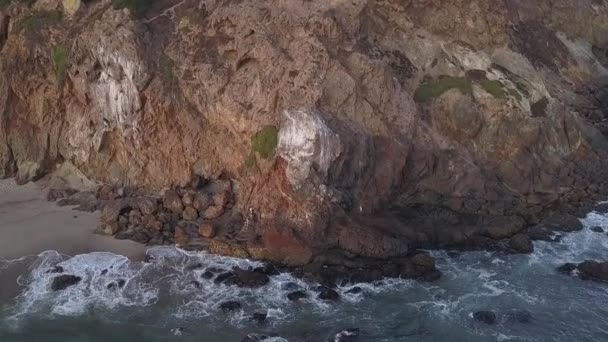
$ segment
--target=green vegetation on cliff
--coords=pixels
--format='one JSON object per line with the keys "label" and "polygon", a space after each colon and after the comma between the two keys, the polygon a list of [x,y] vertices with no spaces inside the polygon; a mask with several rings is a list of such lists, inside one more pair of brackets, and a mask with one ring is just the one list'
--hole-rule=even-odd
{"label": "green vegetation on cliff", "polygon": [[150,8],[152,7],[156,0],[113,0],[112,3],[115,9],[128,8],[135,17],[143,17]]}
{"label": "green vegetation on cliff", "polygon": [[501,82],[497,80],[491,80],[485,79],[487,80],[482,80],[479,82],[482,88],[487,92],[497,98],[501,98],[505,96],[505,92],[503,88],[503,86]]}
{"label": "green vegetation on cliff", "polygon": [[278,128],[272,125],[268,125],[263,128],[254,135],[251,139],[252,147],[252,151],[258,153],[263,159],[268,159],[274,155],[274,152],[278,143]]}
{"label": "green vegetation on cliff", "polygon": [[52,52],[52,58],[54,63],[55,69],[56,78],[59,85],[62,85],[65,80],[67,74],[68,64],[68,54],[66,49],[62,46],[56,46]]}
{"label": "green vegetation on cliff", "polygon": [[472,88],[471,81],[464,77],[458,77],[444,76],[432,81],[428,81],[420,85],[414,95],[415,102],[426,102],[432,99],[440,96],[447,91],[451,89],[459,89],[464,94],[472,94]]}

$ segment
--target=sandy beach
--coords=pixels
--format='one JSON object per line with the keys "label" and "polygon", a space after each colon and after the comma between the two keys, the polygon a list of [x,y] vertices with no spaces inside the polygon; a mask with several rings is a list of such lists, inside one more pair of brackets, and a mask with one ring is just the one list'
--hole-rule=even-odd
{"label": "sandy beach", "polygon": [[44,191],[37,184],[29,183],[23,186],[16,185],[13,179],[0,181],[0,259],[9,260],[28,255],[35,255],[47,250],[55,250],[66,255],[73,255],[98,251],[104,251],[124,255],[136,260],[143,257],[145,250],[145,246],[129,241],[120,241],[112,238],[93,234],[99,213],[91,213],[76,211],[69,207],[59,207],[55,203],[46,201]]}

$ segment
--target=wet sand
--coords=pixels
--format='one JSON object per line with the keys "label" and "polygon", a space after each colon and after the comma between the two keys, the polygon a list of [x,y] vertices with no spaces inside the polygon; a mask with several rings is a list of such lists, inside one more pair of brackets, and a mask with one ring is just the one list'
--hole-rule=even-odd
{"label": "wet sand", "polygon": [[91,213],[76,211],[69,207],[59,207],[55,203],[46,201],[44,192],[37,184],[29,183],[23,186],[16,185],[13,179],[8,180],[0,180],[0,260],[10,260],[29,255],[35,255],[47,250],[55,250],[66,255],[73,255],[98,251],[110,252],[123,255],[133,259],[142,259],[145,252],[145,246],[129,241],[121,241],[108,237],[94,234],[99,212]]}

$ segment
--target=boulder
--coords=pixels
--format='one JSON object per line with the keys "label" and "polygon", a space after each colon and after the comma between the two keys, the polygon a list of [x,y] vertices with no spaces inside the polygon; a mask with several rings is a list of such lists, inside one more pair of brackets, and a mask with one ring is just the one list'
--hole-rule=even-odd
{"label": "boulder", "polygon": [[184,208],[180,197],[177,193],[176,191],[170,190],[166,191],[163,197],[163,206],[168,209],[172,212],[176,214],[182,214]]}
{"label": "boulder", "polygon": [[147,197],[141,197],[143,198],[138,198],[135,202],[137,207],[143,215],[151,215],[155,213],[158,209],[158,207],[157,200],[153,198]]}
{"label": "boulder", "polygon": [[255,312],[252,316],[252,321],[257,322],[255,323],[261,324],[265,322],[267,317],[267,313],[257,312]]}
{"label": "boulder", "polygon": [[229,312],[239,310],[243,307],[242,306],[238,301],[227,301],[220,304],[220,308],[225,312]]}
{"label": "boulder", "polygon": [[318,298],[320,299],[328,301],[336,301],[340,299],[340,297],[339,293],[332,289],[326,286],[319,286],[317,289],[318,293],[319,291]]}
{"label": "boulder", "polygon": [[193,198],[192,206],[200,212],[204,212],[213,202],[209,195],[208,195],[204,193],[196,193]]}
{"label": "boulder", "polygon": [[82,279],[81,277],[73,275],[61,275],[52,279],[51,286],[51,290],[56,292],[57,291],[63,290],[74,285],[78,284]]}
{"label": "boulder", "polygon": [[362,288],[358,286],[355,286],[345,292],[347,294],[359,294],[363,292],[363,290]]}
{"label": "boulder", "polygon": [[182,217],[183,219],[189,221],[193,221],[197,219],[198,217],[198,211],[194,208],[190,206],[188,206],[183,210]]}
{"label": "boulder", "polygon": [[211,238],[215,237],[216,233],[215,227],[211,224],[206,222],[204,222],[199,225],[199,230],[198,228],[199,235],[205,238]]}
{"label": "boulder", "polygon": [[299,301],[309,297],[308,296],[305,291],[295,291],[288,294],[287,297],[290,301]]}
{"label": "boulder", "polygon": [[270,280],[268,276],[262,273],[250,270],[245,270],[238,268],[234,268],[234,273],[237,279],[232,280],[231,283],[235,284],[240,287],[254,288],[263,286],[269,283]]}
{"label": "boulder", "polygon": [[571,232],[578,231],[583,229],[583,225],[580,220],[576,217],[572,215],[565,213],[559,213],[551,216],[543,220],[541,223],[545,226],[551,230],[555,231],[564,232]]}
{"label": "boulder", "polygon": [[525,234],[517,234],[510,239],[509,240],[509,246],[514,252],[519,253],[528,254],[533,252],[534,247],[532,242],[529,236]]}
{"label": "boulder", "polygon": [[205,219],[210,220],[216,219],[222,215],[224,214],[224,207],[220,206],[210,206],[201,213],[201,217]]}
{"label": "boulder", "polygon": [[608,261],[600,262],[591,260],[587,260],[579,264],[577,267],[579,277],[584,280],[592,280],[597,281],[608,282]]}
{"label": "boulder", "polygon": [[598,226],[592,226],[594,227],[590,227],[590,230],[597,233],[603,233],[604,231],[604,229],[602,227]]}
{"label": "boulder", "polygon": [[567,275],[571,275],[574,270],[576,270],[577,266],[576,264],[571,263],[567,263],[563,265],[558,267],[557,270],[559,273]]}
{"label": "boulder", "polygon": [[182,197],[182,202],[184,206],[192,206],[193,204],[194,195],[191,192],[187,191]]}
{"label": "boulder", "polygon": [[496,315],[494,312],[490,311],[478,311],[474,313],[473,314],[473,318],[478,321],[487,324],[491,325],[495,323],[496,321]]}

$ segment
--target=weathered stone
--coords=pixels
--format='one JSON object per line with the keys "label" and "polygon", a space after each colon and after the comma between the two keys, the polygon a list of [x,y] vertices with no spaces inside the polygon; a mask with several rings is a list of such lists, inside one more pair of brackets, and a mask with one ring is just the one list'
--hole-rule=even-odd
{"label": "weathered stone", "polygon": [[220,308],[224,311],[228,311],[226,312],[239,310],[243,307],[242,306],[239,302],[235,301],[228,301],[220,304]]}
{"label": "weathered stone", "polygon": [[51,283],[51,290],[54,291],[58,291],[63,290],[71,286],[78,284],[82,279],[81,277],[72,275],[61,275],[54,278],[53,279]]}
{"label": "weathered stone", "polygon": [[184,206],[192,206],[193,204],[193,194],[190,192],[186,192],[182,197],[182,202]]}
{"label": "weathered stone", "polygon": [[192,207],[189,206],[185,208],[182,214],[182,218],[185,220],[189,221],[193,221],[197,219],[198,217],[198,211]]}
{"label": "weathered stone", "polygon": [[319,291],[318,298],[323,300],[330,301],[336,301],[340,299],[340,295],[334,290],[326,286],[320,286],[317,290]]}
{"label": "weathered stone", "polygon": [[215,237],[216,233],[215,227],[212,224],[204,222],[199,225],[199,235],[205,238],[211,238]]}
{"label": "weathered stone", "polygon": [[163,199],[163,203],[164,207],[176,214],[181,214],[183,211],[183,205],[181,199],[178,194],[174,191],[166,191],[164,196]]}
{"label": "weathered stone", "polygon": [[496,321],[496,315],[494,312],[490,311],[478,311],[473,314],[474,319],[483,323],[491,325],[495,323]]}
{"label": "weathered stone", "polygon": [[509,240],[509,247],[514,251],[518,253],[522,253],[527,254],[533,252],[534,247],[532,242],[528,235],[524,234],[518,234],[514,236]]}
{"label": "weathered stone", "polygon": [[265,322],[267,317],[267,313],[257,312],[255,312],[252,317],[252,320],[257,323],[260,324],[264,323]]}
{"label": "weathered stone", "polygon": [[210,197],[206,194],[202,193],[196,193],[194,196],[192,206],[200,212],[204,212],[212,203],[212,201]]}
{"label": "weathered stone", "polygon": [[178,226],[176,227],[175,228],[174,237],[175,243],[180,245],[183,246],[187,245],[190,238],[184,228]]}
{"label": "weathered stone", "polygon": [[308,297],[308,295],[303,291],[295,291],[288,294],[287,297],[290,301],[299,301]]}
{"label": "weathered stone", "polygon": [[220,206],[213,206],[209,207],[201,213],[201,217],[205,219],[212,220],[217,218],[224,214],[224,208]]}

